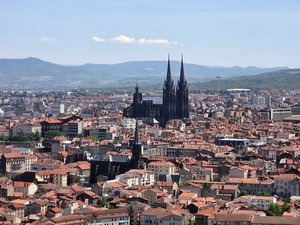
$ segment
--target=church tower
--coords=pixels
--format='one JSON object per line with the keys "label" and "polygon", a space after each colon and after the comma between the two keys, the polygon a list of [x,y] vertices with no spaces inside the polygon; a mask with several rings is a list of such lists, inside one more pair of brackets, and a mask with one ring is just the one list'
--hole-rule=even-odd
{"label": "church tower", "polygon": [[185,118],[189,118],[189,109],[188,90],[187,81],[186,81],[184,73],[183,57],[182,55],[181,62],[180,77],[178,82],[176,94],[177,101],[176,114],[177,118],[181,118],[181,119]]}
{"label": "church tower", "polygon": [[169,55],[168,57],[167,76],[165,82],[164,81],[163,94],[163,107],[162,109],[163,113],[162,112],[163,118],[163,124],[165,124],[168,120],[173,119],[176,117],[176,95],[174,83],[171,76],[170,59]]}
{"label": "church tower", "polygon": [[137,169],[139,168],[141,163],[142,145],[140,141],[139,135],[138,120],[136,120],[135,132],[134,139],[132,145],[132,152],[131,165],[131,169]]}
{"label": "church tower", "polygon": [[142,102],[142,93],[139,92],[139,87],[137,82],[135,89],[135,93],[133,95],[133,117],[136,118],[140,115],[137,114],[139,113],[138,108],[139,110],[139,106]]}

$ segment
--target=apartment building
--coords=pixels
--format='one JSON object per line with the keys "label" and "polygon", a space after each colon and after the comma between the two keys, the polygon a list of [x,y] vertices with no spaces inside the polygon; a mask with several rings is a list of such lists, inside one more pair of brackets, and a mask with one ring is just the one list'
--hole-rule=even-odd
{"label": "apartment building", "polygon": [[27,135],[38,132],[39,133],[41,134],[41,124],[36,122],[33,122],[27,121],[22,124],[18,124],[12,128],[12,131],[13,135],[16,135],[22,132],[25,135]]}
{"label": "apartment building", "polygon": [[26,156],[25,154],[25,170],[31,170],[31,164],[35,162],[38,159],[36,155],[31,154],[27,154]]}
{"label": "apartment building", "polygon": [[117,209],[100,210],[93,213],[93,219],[91,216],[89,219],[89,223],[87,224],[94,224],[117,225],[115,224],[122,225],[130,225],[130,216],[129,212],[127,208],[115,208]]}
{"label": "apartment building", "polygon": [[274,178],[274,192],[281,196],[286,196],[299,195],[299,182],[296,182],[300,179],[294,174],[281,174],[279,175],[275,175]]}
{"label": "apartment building", "polygon": [[274,191],[274,181],[270,179],[268,180],[259,180],[256,178],[229,178],[229,181],[225,182],[228,184],[234,184],[238,185],[239,189],[242,190],[246,191],[247,193],[252,195],[256,195],[262,192],[271,193]]}
{"label": "apartment building", "polygon": [[40,170],[48,170],[57,169],[63,166],[65,164],[62,161],[58,160],[41,159],[39,159],[31,164],[31,170],[39,171]]}
{"label": "apartment building", "polygon": [[164,174],[165,175],[169,174],[173,174],[175,169],[175,165],[173,163],[169,162],[150,162],[148,166],[148,170],[152,171],[154,174],[154,179],[157,180],[160,174]]}
{"label": "apartment building", "polygon": [[157,207],[159,208],[151,208],[147,209],[143,212],[140,215],[140,225],[151,225],[155,224],[168,225],[181,225],[185,224],[184,221],[184,217],[178,212],[173,210],[161,208]]}
{"label": "apartment building", "polygon": [[21,153],[7,153],[1,156],[1,166],[2,172],[9,172],[17,170],[25,170],[26,168],[25,157],[26,156]]}
{"label": "apartment building", "polygon": [[57,185],[61,187],[63,186],[67,186],[67,180],[68,176],[66,170],[62,169],[54,169],[56,170],[51,170],[49,171],[52,177],[52,182]]}
{"label": "apartment building", "polygon": [[32,195],[37,191],[38,187],[36,184],[28,182],[16,181],[13,182],[14,192],[19,192],[23,193],[23,196],[30,195]]}

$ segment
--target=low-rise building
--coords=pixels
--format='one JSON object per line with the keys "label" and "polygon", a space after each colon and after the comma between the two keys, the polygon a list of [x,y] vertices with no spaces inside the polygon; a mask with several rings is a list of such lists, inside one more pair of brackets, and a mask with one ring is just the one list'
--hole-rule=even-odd
{"label": "low-rise building", "polygon": [[163,175],[169,174],[173,174],[175,169],[175,165],[173,163],[169,162],[152,162],[148,164],[148,169],[154,173],[154,179],[157,180],[160,174],[165,174]]}
{"label": "low-rise building", "polygon": [[183,216],[177,211],[172,210],[168,209],[161,208],[157,207],[159,208],[150,208],[145,210],[145,211],[140,214],[140,225],[150,225],[154,224],[169,225],[181,225],[185,224],[185,222]]}

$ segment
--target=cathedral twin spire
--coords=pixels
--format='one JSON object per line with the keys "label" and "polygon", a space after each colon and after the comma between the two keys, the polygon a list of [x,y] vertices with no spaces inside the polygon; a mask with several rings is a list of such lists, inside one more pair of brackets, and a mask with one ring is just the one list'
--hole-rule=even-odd
{"label": "cathedral twin spire", "polygon": [[167,77],[164,84],[163,93],[163,104],[164,106],[163,113],[165,116],[166,121],[170,119],[177,119],[188,118],[189,115],[188,110],[188,91],[187,82],[185,79],[183,61],[183,55],[181,58],[180,79],[179,77],[178,83],[176,89],[172,79],[171,74],[170,58],[168,55]]}

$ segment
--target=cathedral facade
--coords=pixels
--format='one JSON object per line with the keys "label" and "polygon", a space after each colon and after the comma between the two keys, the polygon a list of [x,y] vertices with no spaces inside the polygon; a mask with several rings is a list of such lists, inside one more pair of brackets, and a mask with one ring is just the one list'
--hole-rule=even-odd
{"label": "cathedral facade", "polygon": [[123,110],[123,116],[133,118],[155,118],[159,123],[161,127],[165,127],[168,120],[175,119],[189,119],[189,110],[188,89],[187,82],[185,78],[184,72],[183,57],[181,60],[180,76],[176,86],[171,75],[171,69],[170,60],[168,57],[167,70],[167,75],[163,88],[162,104],[154,104],[152,100],[143,100],[142,95],[139,91],[139,87],[137,85],[135,88],[135,92],[133,95],[133,100],[132,104]]}

